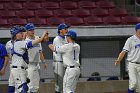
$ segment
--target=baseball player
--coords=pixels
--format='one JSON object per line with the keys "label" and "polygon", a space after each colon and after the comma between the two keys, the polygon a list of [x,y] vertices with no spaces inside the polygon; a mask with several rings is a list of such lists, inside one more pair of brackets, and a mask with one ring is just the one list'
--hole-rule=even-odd
{"label": "baseball player", "polygon": [[[136,24],[135,28],[136,32],[135,35],[132,36],[128,38],[124,46],[122,51],[119,55],[119,56],[115,62],[115,65],[119,64],[123,58],[126,54],[127,53],[128,68],[129,80],[129,86],[128,93],[134,93],[134,92],[139,85],[137,82],[139,81],[139,78],[138,78],[140,75],[140,55],[139,57],[140,53],[140,23],[139,23],[137,24]],[[140,90],[137,91],[140,92]]]}
{"label": "baseball player", "polygon": [[9,86],[9,88],[8,93],[14,93],[14,90],[17,89],[17,93],[27,93],[28,89],[27,83],[26,82],[27,76],[27,72],[26,70],[28,66],[29,61],[28,58],[28,54],[27,50],[30,48],[31,48],[35,45],[41,42],[46,34],[48,32],[46,32],[41,36],[42,37],[31,41],[27,41],[23,40],[24,33],[22,33],[26,30],[23,27],[19,26],[15,26],[13,27],[12,27],[10,31],[12,36],[13,41],[14,39],[13,44],[13,46],[11,51],[12,53],[12,58],[11,71],[11,75],[14,82],[15,80],[15,89],[14,86]]}
{"label": "baseball player", "polygon": [[[11,59],[12,57],[11,50],[13,46],[12,42],[13,44],[12,40],[9,40],[6,44],[6,49],[9,57],[9,61],[10,65],[9,63],[10,69],[10,73],[8,83],[9,81],[9,87],[7,88],[14,89],[12,90],[16,91],[15,88],[15,83],[12,76],[11,71]],[[7,90],[9,91],[9,89]],[[7,92],[9,93],[11,92]],[[12,93],[13,93],[13,92],[12,91]]]}
{"label": "baseball player", "polygon": [[0,74],[1,76],[5,74],[6,69],[8,62],[9,59],[8,56],[5,46],[2,44],[0,44]]}
{"label": "baseball player", "polygon": [[[29,88],[29,93],[37,93],[37,92],[39,88],[39,84],[40,78],[39,73],[38,69],[39,70],[38,66],[41,59],[43,62],[44,58],[42,51],[41,43],[38,43],[40,44],[36,44],[33,48],[28,49],[28,53],[29,61],[27,72],[28,72],[28,77],[30,80],[30,82],[28,86]],[[35,35],[34,34],[35,30],[34,32],[35,27],[33,23],[28,23],[25,27],[27,32],[26,35],[26,39],[24,40],[29,41],[36,39],[40,38],[39,37]]]}
{"label": "baseball player", "polygon": [[77,37],[77,35],[75,31],[71,30],[69,31],[68,32],[66,36],[66,38],[68,42],[68,44],[65,44],[61,46],[55,46],[52,44],[50,43],[52,42],[47,41],[47,44],[52,51],[57,53],[61,53],[62,55],[63,63],[66,68],[66,69],[63,80],[63,93],[74,93],[78,79],[80,74],[80,70],[79,66],[80,66],[79,60],[80,46],[76,43],[75,42],[75,41]]}
{"label": "baseball player", "polygon": [[[53,66],[55,78],[55,93],[59,93],[62,92],[63,88],[63,82],[64,70],[62,57],[61,53],[59,53],[53,52],[53,61],[54,59]],[[58,35],[54,38],[53,43],[54,46],[61,46],[67,43],[65,39],[65,36],[68,31],[69,26],[65,24],[60,24],[58,27]]]}

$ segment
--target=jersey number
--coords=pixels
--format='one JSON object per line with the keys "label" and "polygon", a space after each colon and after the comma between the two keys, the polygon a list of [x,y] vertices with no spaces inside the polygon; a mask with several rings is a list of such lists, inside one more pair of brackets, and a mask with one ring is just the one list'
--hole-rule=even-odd
{"label": "jersey number", "polygon": [[74,61],[75,59],[75,49],[74,51]]}

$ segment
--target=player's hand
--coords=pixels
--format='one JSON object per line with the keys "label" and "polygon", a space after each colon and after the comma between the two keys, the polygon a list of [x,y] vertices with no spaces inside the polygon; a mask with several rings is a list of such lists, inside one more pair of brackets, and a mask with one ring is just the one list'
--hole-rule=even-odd
{"label": "player's hand", "polygon": [[41,39],[42,37],[42,42],[45,42],[49,40],[48,33],[48,31],[45,31],[42,36]]}
{"label": "player's hand", "polygon": [[116,60],[115,62],[115,66],[116,66],[121,62],[117,60]]}
{"label": "player's hand", "polygon": [[47,62],[46,64],[45,62],[44,67],[47,71],[48,66]]}
{"label": "player's hand", "polygon": [[3,67],[0,72],[0,74],[2,77],[5,73],[5,69]]}
{"label": "player's hand", "polygon": [[25,40],[27,36],[27,32],[23,32],[23,40]]}

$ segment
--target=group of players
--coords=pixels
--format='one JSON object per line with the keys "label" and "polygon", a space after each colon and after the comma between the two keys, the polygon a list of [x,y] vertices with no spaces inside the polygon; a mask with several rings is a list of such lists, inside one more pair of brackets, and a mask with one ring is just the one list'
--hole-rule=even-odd
{"label": "group of players", "polygon": [[[39,89],[39,83],[40,79],[39,72],[39,62],[44,62],[46,69],[48,64],[46,64],[44,60],[44,56],[42,51],[41,42],[45,42],[48,47],[52,50],[53,54],[53,58],[54,62],[53,63],[54,73],[56,81],[55,86],[55,93],[61,93],[63,90],[63,93],[74,93],[76,86],[80,73],[80,66],[79,59],[80,47],[75,41],[77,37],[77,33],[73,30],[68,30],[69,26],[65,24],[60,24],[58,27],[58,35],[54,38],[53,43],[49,41],[48,32],[48,31],[44,32],[42,36],[39,38],[38,36],[34,35],[35,31],[35,27],[33,23],[28,23],[27,25],[23,26],[13,26],[10,31],[11,35],[11,40],[7,42],[6,47],[2,45],[0,45],[1,50],[0,53],[0,68],[0,75],[4,75],[6,70],[6,67],[9,60],[10,66],[10,73],[9,80],[8,93],[37,93]],[[27,83],[27,77],[29,80],[31,81]]]}
{"label": "group of players", "polygon": [[[48,32],[48,31],[44,32],[42,36],[39,38],[40,37],[34,35],[35,26],[31,23],[28,23],[25,27],[21,26],[16,26],[12,27],[10,31],[11,35],[11,40],[7,42],[6,47],[4,45],[0,44],[0,75],[4,75],[6,70],[7,64],[10,63],[10,73],[9,82],[8,93],[37,93],[39,88],[39,82],[40,78],[38,70],[39,68],[39,62],[44,62],[44,56],[42,51],[41,42],[46,42],[46,45],[52,50],[53,54],[53,60],[54,60],[53,64],[55,77],[56,81],[55,86],[55,93],[61,93],[63,90],[63,93],[74,93],[78,79],[80,74],[80,70],[79,65],[80,67],[79,59],[80,47],[75,41],[77,37],[76,31],[72,30],[68,30],[69,26],[65,24],[60,24],[58,27],[58,35],[54,38],[53,43],[49,41]],[[127,40],[122,51],[119,55],[119,56],[115,62],[115,66],[116,65],[122,60],[126,53],[127,53],[128,68],[129,80],[129,86],[128,93],[134,93],[137,88],[139,93],[140,91],[140,86],[139,81],[140,77],[140,50],[139,52],[140,46],[140,23],[139,23],[135,25],[136,34],[127,39]],[[29,84],[27,84],[27,76],[30,80]],[[47,67],[47,64],[44,65]]]}

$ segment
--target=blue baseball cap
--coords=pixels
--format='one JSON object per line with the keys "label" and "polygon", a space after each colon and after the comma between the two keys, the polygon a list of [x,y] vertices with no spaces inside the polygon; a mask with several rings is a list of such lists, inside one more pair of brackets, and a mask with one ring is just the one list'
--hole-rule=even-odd
{"label": "blue baseball cap", "polygon": [[63,29],[71,27],[65,24],[60,24],[58,27],[58,31],[62,30]]}
{"label": "blue baseball cap", "polygon": [[66,36],[72,37],[72,38],[76,39],[77,37],[77,32],[76,34],[75,30],[69,30]]}
{"label": "blue baseball cap", "polygon": [[135,27],[136,32],[139,28],[140,30],[140,23],[137,23]]}
{"label": "blue baseball cap", "polygon": [[15,35],[18,34],[20,32],[26,32],[26,29],[22,26],[13,26],[10,30],[10,32],[12,36],[13,37],[17,36]]}
{"label": "blue baseball cap", "polygon": [[27,23],[29,24],[25,25],[25,27],[27,31],[31,31],[35,29],[35,27],[33,23]]}

